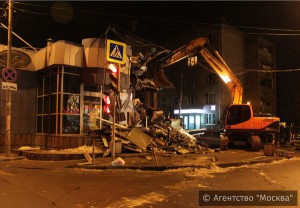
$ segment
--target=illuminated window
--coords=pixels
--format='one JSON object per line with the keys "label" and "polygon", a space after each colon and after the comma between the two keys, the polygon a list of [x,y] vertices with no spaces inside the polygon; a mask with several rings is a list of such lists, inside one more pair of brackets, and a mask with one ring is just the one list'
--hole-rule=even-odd
{"label": "illuminated window", "polygon": [[188,129],[195,129],[195,116],[193,115],[189,115],[189,124]]}
{"label": "illuminated window", "polygon": [[189,68],[191,68],[197,66],[197,56],[192,56],[194,57],[190,57],[187,59],[188,63],[187,63]]}
{"label": "illuminated window", "polygon": [[83,119],[83,133],[86,134],[95,129],[99,129],[100,123],[100,117],[101,112],[100,105],[100,101],[99,97],[84,96],[84,100]]}
{"label": "illuminated window", "polygon": [[209,113],[210,114],[205,114],[204,116],[205,124],[207,125],[211,125],[215,124],[215,114]]}
{"label": "illuminated window", "polygon": [[196,129],[200,129],[201,124],[200,121],[201,123],[200,116],[201,115],[196,115],[195,120],[196,118],[195,122],[196,126],[195,127]]}

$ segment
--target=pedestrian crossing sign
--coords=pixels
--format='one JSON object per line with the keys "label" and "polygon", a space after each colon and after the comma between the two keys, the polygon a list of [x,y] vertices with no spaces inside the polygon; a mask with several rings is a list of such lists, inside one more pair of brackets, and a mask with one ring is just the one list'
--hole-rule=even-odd
{"label": "pedestrian crossing sign", "polygon": [[123,64],[125,63],[126,51],[126,44],[124,43],[108,39],[107,42],[107,61],[113,62],[116,63]]}

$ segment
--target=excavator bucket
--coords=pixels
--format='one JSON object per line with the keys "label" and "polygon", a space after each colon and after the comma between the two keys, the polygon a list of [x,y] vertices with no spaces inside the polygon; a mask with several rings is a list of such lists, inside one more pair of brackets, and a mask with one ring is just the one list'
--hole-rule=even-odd
{"label": "excavator bucket", "polygon": [[173,83],[168,80],[164,72],[165,71],[161,69],[161,70],[155,72],[154,75],[154,81],[155,85],[159,88],[172,88],[174,87]]}

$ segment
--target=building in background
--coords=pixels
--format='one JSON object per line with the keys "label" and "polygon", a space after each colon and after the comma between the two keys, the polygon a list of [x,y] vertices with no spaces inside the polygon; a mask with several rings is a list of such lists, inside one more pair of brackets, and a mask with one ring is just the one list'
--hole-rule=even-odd
{"label": "building in background", "polygon": [[[271,42],[265,39],[254,36],[250,36],[226,24],[200,29],[195,29],[189,32],[177,36],[167,41],[166,46],[172,49],[175,49],[198,37],[207,37],[213,49],[217,50],[235,74],[240,80],[244,89],[243,98],[244,103],[249,102],[253,105],[253,109],[258,113],[276,113],[276,77],[275,73],[267,72],[261,72],[261,70],[272,70],[276,68],[275,59],[275,45]],[[165,72],[168,78],[174,85],[173,89],[160,90],[158,93],[158,107],[168,114],[172,117],[180,117],[182,118],[185,129],[192,130],[207,129],[205,130],[219,131],[222,124],[223,110],[227,105],[231,103],[229,91],[226,86],[216,73],[206,65],[198,54],[192,56],[166,68]]]}

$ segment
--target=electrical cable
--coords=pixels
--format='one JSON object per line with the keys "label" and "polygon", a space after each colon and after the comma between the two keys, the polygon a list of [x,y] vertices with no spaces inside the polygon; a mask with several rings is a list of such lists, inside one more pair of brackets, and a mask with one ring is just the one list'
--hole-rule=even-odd
{"label": "electrical cable", "polygon": [[[239,26],[231,25],[234,27],[244,29],[266,30],[271,32],[276,31],[280,31],[285,32],[287,33],[277,33],[255,32],[244,32],[248,34],[262,35],[285,36],[299,36],[300,34],[300,30],[291,29],[273,28]],[[131,18],[142,19],[155,20],[182,23],[188,23],[206,25],[218,25],[220,24],[198,23],[200,22],[190,21],[183,21],[173,20],[161,18],[157,18],[143,17],[128,15],[122,15],[110,13],[109,14],[105,12],[97,12],[82,10],[75,10],[78,12],[94,14],[99,14],[113,16],[119,16]],[[250,72],[259,72],[274,73],[291,72],[300,71],[300,69],[294,69],[278,70],[272,69],[274,70],[251,69],[247,69],[243,71],[236,74],[239,75],[244,74]],[[137,40],[133,39],[136,43],[132,42],[128,43],[134,46],[145,46],[143,47],[155,46],[159,48],[159,49],[163,49],[166,50],[165,47],[161,46],[158,45],[149,41],[143,40],[144,42]],[[15,7],[16,10],[20,11],[39,15],[50,16],[52,16],[47,13],[37,12],[35,12],[29,10],[17,8]],[[114,28],[109,27],[109,29],[115,33],[119,38],[125,41],[129,40],[126,38]],[[21,2],[17,2],[15,3],[20,4],[27,5],[37,7],[50,8],[47,6],[27,3]],[[123,30],[128,34],[134,37],[138,37],[137,36],[125,30],[120,27],[117,27],[118,29]],[[67,9],[65,8],[57,8],[60,9]],[[143,39],[139,37],[139,39],[141,39],[142,40]],[[295,33],[290,33],[293,32]],[[148,43],[143,43],[146,42]]]}
{"label": "electrical cable", "polygon": [[[230,25],[233,27],[244,29],[266,30],[270,31],[270,33],[264,32],[245,32],[246,34],[257,35],[281,36],[299,36],[300,34],[300,30],[292,29],[273,28],[259,27],[240,26],[238,25]],[[145,17],[129,15],[124,15],[111,13],[103,12],[98,12],[83,10],[75,10],[76,12],[92,14],[101,15],[120,17],[132,18],[139,19],[153,20],[169,22],[181,23],[194,24],[211,26],[214,25],[220,25],[218,24],[208,23],[204,23],[193,21],[169,20],[171,19],[159,18]],[[15,9],[17,10],[34,14],[47,16],[51,16],[48,11],[47,13],[35,12],[28,10],[17,8]],[[19,2],[15,2],[21,5],[25,5],[35,7],[47,8],[51,8],[48,6],[29,3]],[[76,17],[75,19],[82,20],[95,21],[95,19],[93,18],[80,18]],[[64,10],[69,10],[71,9],[58,7],[52,7],[54,8]],[[276,31],[289,32],[287,33],[275,33],[272,31]],[[290,33],[293,32],[295,33]]]}

